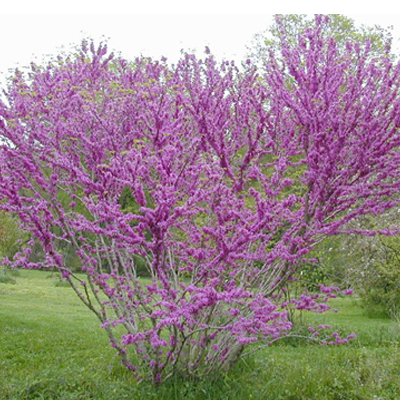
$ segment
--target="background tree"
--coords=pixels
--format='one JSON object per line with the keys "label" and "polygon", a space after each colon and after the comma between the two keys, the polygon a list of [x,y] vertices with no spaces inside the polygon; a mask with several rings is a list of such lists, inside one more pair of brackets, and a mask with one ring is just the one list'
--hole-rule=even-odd
{"label": "background tree", "polygon": [[10,269],[1,262],[4,257],[13,257],[24,245],[28,239],[28,237],[24,231],[20,228],[18,219],[11,214],[0,210],[0,282],[8,282],[15,283],[15,279],[9,276]]}
{"label": "background tree", "polygon": [[[281,14],[275,16],[274,22],[263,32],[254,35],[252,43],[248,48],[248,56],[255,64],[262,68],[267,62],[269,58],[269,52],[280,53],[281,35],[284,33],[286,40],[294,44],[298,42],[298,37],[304,34],[307,30],[312,28],[314,23],[314,17],[306,14]],[[347,42],[358,43],[365,45],[369,41],[370,49],[370,57],[379,57],[385,54],[387,48],[392,42],[391,27],[385,28],[378,25],[370,26],[365,25],[357,26],[354,20],[346,16],[339,14],[328,14],[329,22],[325,25],[323,35],[333,38],[336,42],[338,47],[341,51],[345,51]]]}
{"label": "background tree", "polygon": [[[384,314],[390,317],[399,318],[400,260],[400,247],[399,236],[363,236],[354,234],[332,244],[332,251],[339,251],[342,260],[341,265],[337,254],[330,258],[329,264],[337,263],[341,273],[336,282],[341,282],[354,288],[359,296],[368,315],[375,315]],[[398,223],[398,209],[395,208],[378,217],[368,216],[352,223],[356,229],[380,229]]]}
{"label": "background tree", "polygon": [[18,220],[11,215],[1,210],[0,215],[0,257],[13,256],[17,252],[21,245],[22,241],[26,238],[26,234],[19,228]]}
{"label": "background tree", "polygon": [[[305,261],[312,262],[307,255],[325,236],[358,231],[348,223],[367,214],[377,215],[399,205],[400,135],[400,66],[388,57],[389,49],[380,57],[371,57],[370,45],[349,43],[344,51],[324,33],[329,20],[317,15],[313,26],[294,43],[281,34],[281,55],[269,54],[266,75],[260,75],[250,63],[243,74],[228,62],[218,66],[210,54],[204,61],[186,54],[172,71],[162,62],[139,59],[132,66],[122,59],[113,60],[104,47],[84,44],[78,57],[62,59],[42,69],[34,66],[28,81],[18,72],[7,94],[8,103],[0,103],[0,196],[0,208],[17,214],[27,230],[40,240],[46,253],[45,267],[58,269],[87,307],[96,314],[126,367],[160,383],[180,369],[188,374],[213,374],[230,368],[250,343],[272,341],[289,332],[288,309],[294,308],[322,312],[329,307],[324,303],[339,290],[321,286],[319,295],[304,293],[288,302],[284,295],[287,285]],[[85,279],[75,276],[60,250],[59,242],[70,245],[81,260]],[[151,282],[137,279],[137,259],[146,265]],[[13,263],[34,268],[27,249]],[[129,212],[123,207],[128,189],[135,200]],[[335,338],[332,343],[344,343],[347,339]],[[379,233],[392,234],[389,228]]]}

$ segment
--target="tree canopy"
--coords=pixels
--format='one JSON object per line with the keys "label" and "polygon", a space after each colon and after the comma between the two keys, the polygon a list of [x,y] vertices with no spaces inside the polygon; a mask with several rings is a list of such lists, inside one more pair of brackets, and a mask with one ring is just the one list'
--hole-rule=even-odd
{"label": "tree canopy", "polygon": [[[298,43],[299,37],[305,34],[307,30],[312,29],[314,22],[314,18],[305,14],[279,14],[275,15],[273,23],[263,32],[254,35],[252,43],[248,48],[248,55],[253,62],[261,68],[268,62],[269,54],[271,51],[278,55],[281,50],[281,40],[283,36],[294,45]],[[390,48],[393,39],[391,31],[391,27],[385,28],[378,25],[370,26],[362,25],[358,27],[354,20],[344,15],[338,14],[331,14],[324,16],[327,20],[322,34],[327,38],[333,38],[340,51],[345,51],[347,42],[358,43],[365,45],[369,42],[371,58],[375,56],[380,57]]]}

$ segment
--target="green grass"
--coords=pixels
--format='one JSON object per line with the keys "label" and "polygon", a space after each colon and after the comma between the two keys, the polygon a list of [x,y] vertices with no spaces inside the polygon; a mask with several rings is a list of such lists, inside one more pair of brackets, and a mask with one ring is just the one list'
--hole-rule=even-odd
{"label": "green grass", "polygon": [[156,389],[146,382],[138,383],[119,363],[104,331],[100,329],[98,320],[80,302],[70,288],[60,285],[57,277],[48,272],[34,271],[21,271],[19,275],[13,277],[15,284],[0,282],[0,400],[57,399],[63,400],[82,399],[108,400],[131,399],[181,399],[190,400],[267,399],[303,400],[400,399],[400,330],[398,322],[380,318],[367,318],[355,299],[338,299],[333,304],[341,310],[338,314],[313,315],[296,328],[300,331],[310,323],[330,323],[346,334],[354,332],[358,335],[350,344],[332,347],[322,347],[297,339],[288,339],[277,342],[274,346],[262,349],[238,364],[231,373],[215,382],[188,380],[178,377],[173,378],[160,388]]}

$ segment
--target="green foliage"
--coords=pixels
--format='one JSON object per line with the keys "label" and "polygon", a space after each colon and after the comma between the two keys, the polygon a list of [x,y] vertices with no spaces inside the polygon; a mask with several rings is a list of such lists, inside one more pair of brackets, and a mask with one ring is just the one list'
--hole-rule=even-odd
{"label": "green foliage", "polygon": [[327,285],[333,285],[345,288],[351,285],[348,279],[347,272],[347,268],[349,264],[350,255],[344,250],[347,248],[349,237],[342,235],[335,235],[326,238],[315,247],[310,256],[318,260],[317,263],[311,264],[309,267],[310,273],[305,273],[305,277],[309,278],[313,284],[317,284],[321,283]]}
{"label": "green foliage", "polygon": [[321,242],[313,249],[309,255],[309,259],[314,261],[303,262],[302,266],[296,276],[296,280],[292,281],[289,287],[289,295],[295,297],[305,292],[318,292],[320,285],[331,286],[338,286],[344,290],[352,286],[347,272],[349,254],[343,252],[344,244],[346,241],[346,237],[338,235],[328,237]]}
{"label": "green foliage", "polygon": [[362,280],[353,275],[353,279],[358,287],[358,292],[362,299],[367,313],[380,311],[389,316],[396,317],[400,317],[400,237],[379,237],[372,241],[370,239],[370,244],[367,254],[369,256],[361,270],[362,274]]}
{"label": "green foliage", "polygon": [[293,282],[291,286],[295,288],[295,291],[299,294],[304,293],[305,290],[309,292],[318,292],[320,284],[326,285],[331,283],[326,272],[322,267],[321,263],[317,263],[307,262],[308,263],[303,263],[298,275],[298,280]]}
{"label": "green foliage", "polygon": [[[320,261],[318,263],[306,265],[302,272],[300,282],[309,289],[320,283],[327,285],[333,284],[344,288],[352,287],[361,299],[366,314],[370,316],[383,315],[398,318],[400,314],[400,236],[385,236],[379,235],[372,237],[364,237],[356,235],[338,236],[328,238],[317,246],[312,255]],[[363,220],[363,224],[375,224],[374,218],[370,218],[368,222]],[[383,224],[382,220],[378,222]]]}
{"label": "green foliage", "polygon": [[[398,318],[400,314],[400,237],[380,235],[372,236],[363,236],[353,234],[333,237],[321,243],[315,251],[316,257],[321,259],[322,270],[326,273],[329,282],[344,287],[352,287],[361,298],[366,314],[371,316],[382,315]],[[351,226],[355,229],[390,230],[394,225],[398,225],[398,213],[395,209],[378,217],[366,216],[357,222],[352,222]]]}
{"label": "green foliage", "polygon": [[21,242],[27,240],[28,235],[20,229],[18,221],[16,217],[4,211],[0,210],[0,257],[12,256],[19,250],[21,246]]}
{"label": "green foliage", "polygon": [[[123,188],[121,195],[119,199],[119,204],[122,210],[126,213],[131,213],[135,215],[140,214],[140,205],[135,199],[130,188],[127,186]],[[134,258],[135,268],[137,273],[139,277],[149,277],[150,275],[147,267],[145,261],[141,257],[134,255],[131,256]],[[153,207],[154,203],[147,189],[145,189],[145,195],[148,206]],[[147,240],[151,240],[151,232],[146,231],[145,235]]]}
{"label": "green foliage", "polygon": [[[12,257],[15,253],[21,249],[21,245],[28,239],[28,235],[20,229],[17,218],[9,213],[0,210],[0,259],[7,257]],[[13,277],[17,274],[5,266],[0,264],[0,283],[6,283],[15,284],[16,282]]]}

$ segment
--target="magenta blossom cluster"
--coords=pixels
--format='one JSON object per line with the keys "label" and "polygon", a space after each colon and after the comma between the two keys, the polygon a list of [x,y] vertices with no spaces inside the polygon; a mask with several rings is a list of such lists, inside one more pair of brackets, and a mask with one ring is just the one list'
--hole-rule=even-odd
{"label": "magenta blossom cluster", "polygon": [[[0,208],[19,216],[23,228],[32,234],[31,246],[40,241],[47,258],[41,263],[33,264],[30,247],[20,252],[11,263],[27,267],[57,268],[83,302],[96,314],[126,366],[143,377],[148,371],[155,382],[163,381],[182,366],[189,374],[201,369],[204,374],[230,368],[250,343],[275,340],[292,329],[282,291],[299,270],[311,249],[324,237],[349,231],[349,221],[369,213],[376,215],[398,205],[400,157],[400,102],[399,98],[400,68],[387,54],[372,59],[369,47],[348,43],[346,51],[339,51],[334,40],[323,35],[326,20],[317,16],[314,28],[306,31],[297,44],[287,41],[283,31],[280,57],[271,52],[264,76],[249,62],[242,71],[226,61],[219,64],[210,53],[203,61],[188,53],[174,66],[142,57],[131,63],[107,53],[106,46],[83,43],[79,55],[57,59],[45,67],[33,66],[28,78],[17,71],[0,105]],[[321,288],[319,295],[305,294],[291,301],[290,308],[324,311],[336,288]],[[71,247],[81,261],[83,276],[74,274],[61,249]],[[138,268],[144,266],[150,278],[140,280]]]}

